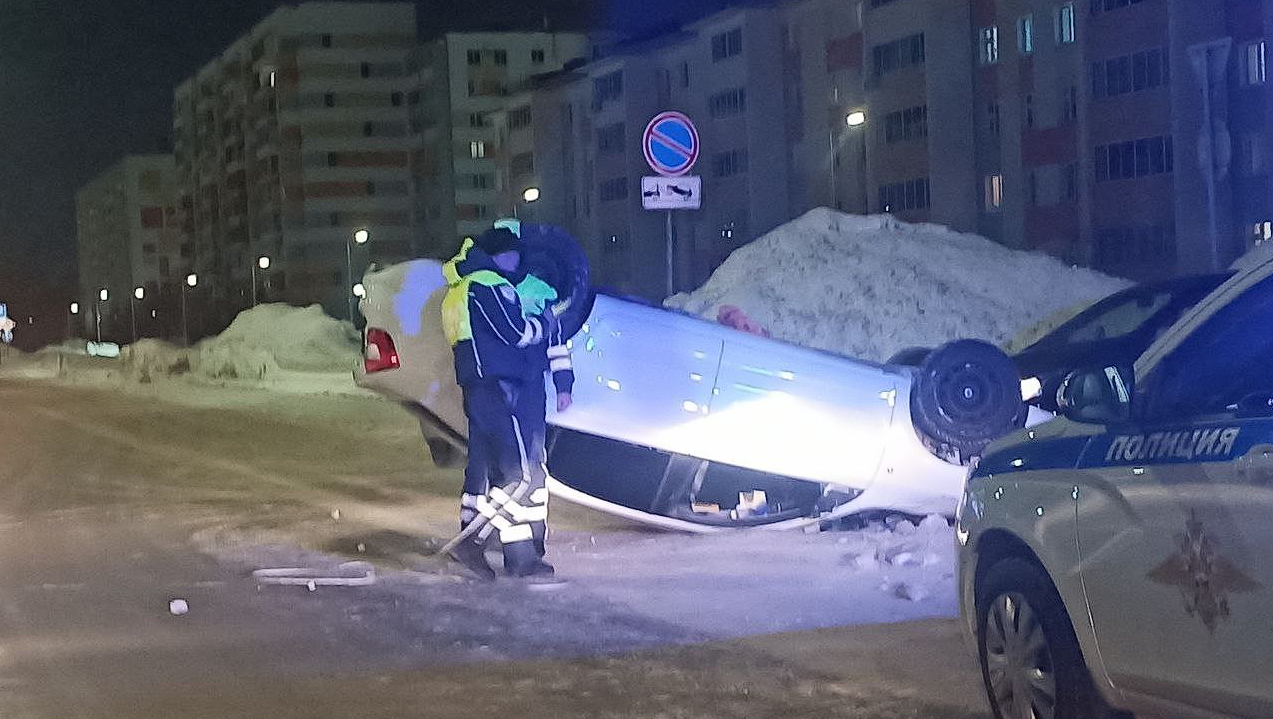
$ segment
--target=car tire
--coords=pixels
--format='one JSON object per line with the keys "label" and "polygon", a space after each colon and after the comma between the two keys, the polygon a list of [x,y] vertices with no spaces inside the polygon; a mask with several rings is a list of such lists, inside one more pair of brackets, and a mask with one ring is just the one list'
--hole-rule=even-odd
{"label": "car tire", "polygon": [[899,366],[920,367],[931,353],[933,348],[916,346],[918,347],[908,347],[898,351],[887,360],[886,364],[891,365]]}
{"label": "car tire", "polygon": [[[1115,711],[1106,704],[1095,688],[1064,604],[1051,581],[1036,563],[1012,556],[997,562],[986,573],[977,588],[977,645],[984,687],[995,719],[1015,719],[1022,716],[1036,716],[1040,719],[1131,719],[1130,715]],[[1017,702],[1021,694],[1029,694],[1035,714],[1025,713]]]}
{"label": "car tire", "polygon": [[911,391],[910,403],[912,422],[921,439],[932,452],[942,458],[964,463],[980,453],[992,441],[1024,426],[1029,407],[1021,399],[1020,381],[1014,361],[994,345],[978,340],[959,340],[946,344],[931,352],[918,370]]}
{"label": "car tire", "polygon": [[594,297],[590,279],[590,270],[586,253],[579,243],[563,229],[550,225],[521,224],[521,238],[524,244],[522,267],[553,287],[557,291],[559,302],[569,300],[571,305],[560,315],[559,320],[565,337],[571,337],[578,333],[591,313]]}

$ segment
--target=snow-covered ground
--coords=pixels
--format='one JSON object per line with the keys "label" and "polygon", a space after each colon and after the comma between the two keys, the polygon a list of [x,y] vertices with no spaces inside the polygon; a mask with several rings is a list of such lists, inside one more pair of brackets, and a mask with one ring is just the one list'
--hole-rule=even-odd
{"label": "snow-covered ground", "polygon": [[1011,250],[979,236],[954,232],[941,225],[904,223],[886,215],[855,216],[820,207],[735,251],[698,291],[669,298],[665,304],[716,320],[720,305],[735,305],[780,339],[869,360],[883,361],[902,348],[937,345],[958,338],[975,337],[1002,345],[1046,318],[1053,326],[1086,305],[1130,284],[1126,281],[1068,265],[1042,253]]}

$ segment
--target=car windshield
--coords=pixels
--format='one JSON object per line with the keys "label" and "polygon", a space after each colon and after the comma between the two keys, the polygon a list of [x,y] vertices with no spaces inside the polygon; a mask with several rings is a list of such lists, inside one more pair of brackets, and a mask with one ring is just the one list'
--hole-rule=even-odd
{"label": "car windshield", "polygon": [[1219,284],[1222,278],[1217,277],[1214,281],[1201,281],[1178,286],[1136,287],[1116,294],[1094,305],[1035,343],[1030,349],[1045,348],[1123,338],[1148,329],[1150,339],[1170,325],[1189,307],[1195,304]]}

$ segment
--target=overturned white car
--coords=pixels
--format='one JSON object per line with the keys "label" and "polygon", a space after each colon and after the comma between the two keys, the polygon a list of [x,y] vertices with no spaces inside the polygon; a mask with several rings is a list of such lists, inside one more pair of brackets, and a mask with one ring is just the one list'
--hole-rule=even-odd
{"label": "overturned white car", "polygon": [[[550,489],[561,498],[656,526],[693,531],[742,526],[793,528],[871,510],[953,515],[966,471],[962,463],[992,440],[1026,424],[1028,411],[1014,362],[993,346],[975,341],[957,341],[930,353],[920,368],[878,365],[749,334],[684,314],[586,290],[586,264],[569,239],[549,227],[523,226],[527,262],[563,296],[576,299],[562,325],[576,332],[571,343],[577,381],[574,406],[562,414],[548,407]],[[464,453],[467,429],[448,345],[442,334],[440,304],[446,289],[439,262],[419,259],[367,274],[360,308],[367,319],[364,365],[355,381],[399,401],[417,416],[436,462],[449,463]]]}

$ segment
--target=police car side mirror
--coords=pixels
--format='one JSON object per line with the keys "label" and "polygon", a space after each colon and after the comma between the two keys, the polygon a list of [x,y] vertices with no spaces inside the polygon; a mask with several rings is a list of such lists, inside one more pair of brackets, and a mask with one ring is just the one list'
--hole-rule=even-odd
{"label": "police car side mirror", "polygon": [[1258,418],[1273,417],[1273,392],[1258,392],[1243,397],[1236,406],[1237,417],[1248,418]]}
{"label": "police car side mirror", "polygon": [[1071,372],[1063,381],[1057,395],[1057,405],[1062,416],[1077,422],[1106,424],[1131,419],[1133,380],[1133,371],[1131,367],[1106,366],[1106,367],[1081,369]]}

